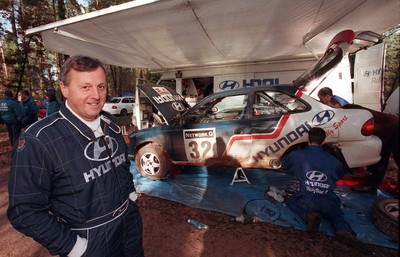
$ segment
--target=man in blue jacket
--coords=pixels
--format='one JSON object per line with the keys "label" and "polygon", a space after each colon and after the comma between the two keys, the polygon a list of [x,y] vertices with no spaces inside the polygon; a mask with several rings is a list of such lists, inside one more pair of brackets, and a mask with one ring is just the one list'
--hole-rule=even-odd
{"label": "man in blue jacket", "polygon": [[37,114],[39,109],[34,99],[32,98],[27,90],[23,90],[19,92],[19,98],[21,106],[23,110],[22,127],[26,128],[27,127],[38,120]]}
{"label": "man in blue jacket", "polygon": [[133,201],[135,193],[126,144],[120,129],[112,115],[102,111],[106,98],[106,77],[104,67],[98,60],[83,56],[72,56],[62,66],[60,77],[60,86],[63,96],[67,99],[62,105],[60,111],[33,124],[24,131],[19,140],[17,149],[13,153],[9,182],[9,207],[7,213],[11,224],[18,230],[46,247],[52,255],[68,256],[107,257],[143,257],[142,236],[142,221],[137,204]]}
{"label": "man in blue jacket", "polygon": [[327,87],[324,87],[320,89],[318,93],[318,96],[321,102],[325,104],[330,106],[334,105],[334,107],[341,107],[349,103],[348,101],[341,97],[336,95],[333,95],[333,92],[331,88]]}
{"label": "man in blue jacket", "polygon": [[294,173],[299,183],[300,190],[287,199],[285,203],[291,210],[305,220],[307,225],[307,230],[313,232],[317,230],[320,224],[322,217],[327,219],[333,226],[336,232],[336,236],[353,237],[352,230],[349,224],[345,221],[343,212],[341,209],[341,202],[334,190],[337,180],[344,176],[344,170],[341,163],[332,155],[324,150],[322,146],[326,136],[325,132],[322,128],[314,127],[309,130],[309,145],[303,150],[297,150],[290,153],[283,159],[283,167],[288,171]]}
{"label": "man in blue jacket", "polygon": [[7,128],[10,144],[13,145],[17,140],[20,134],[21,130],[22,111],[21,107],[17,101],[13,98],[13,94],[11,90],[7,88],[4,92],[4,97],[0,101],[0,118],[5,124]]}

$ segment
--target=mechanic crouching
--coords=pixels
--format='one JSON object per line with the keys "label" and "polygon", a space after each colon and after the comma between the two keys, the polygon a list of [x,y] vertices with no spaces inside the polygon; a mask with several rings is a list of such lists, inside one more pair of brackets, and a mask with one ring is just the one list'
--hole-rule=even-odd
{"label": "mechanic crouching", "polygon": [[125,142],[120,129],[112,115],[101,110],[106,100],[106,77],[104,67],[98,60],[83,56],[72,56],[63,64],[60,76],[60,88],[66,100],[62,105],[60,111],[35,123],[25,130],[19,139],[18,146],[13,153],[9,182],[9,206],[7,214],[11,224],[19,231],[32,238],[47,248],[52,255],[69,256],[91,256],[95,257],[110,256],[118,257],[125,256],[144,256],[142,244],[142,221],[137,204],[132,199],[135,195],[132,175]]}
{"label": "mechanic crouching", "polygon": [[307,227],[307,231],[312,232],[317,231],[322,218],[326,218],[333,226],[336,232],[337,239],[351,240],[356,238],[349,224],[345,221],[343,212],[341,209],[341,201],[334,191],[336,181],[343,177],[345,173],[341,163],[332,155],[324,150],[322,146],[326,136],[325,132],[322,128],[314,127],[309,130],[308,146],[304,149],[291,152],[283,158],[283,168],[294,174],[299,182],[300,190],[285,200],[285,202],[289,209],[305,220]]}

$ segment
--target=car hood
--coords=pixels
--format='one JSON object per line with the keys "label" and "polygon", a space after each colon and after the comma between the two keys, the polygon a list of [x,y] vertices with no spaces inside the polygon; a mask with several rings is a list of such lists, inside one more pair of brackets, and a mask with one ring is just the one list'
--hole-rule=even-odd
{"label": "car hood", "polygon": [[138,85],[139,89],[151,102],[161,113],[168,124],[171,124],[172,121],[190,108],[190,106],[183,98],[183,97],[174,90],[166,86],[151,84],[142,84]]}
{"label": "car hood", "polygon": [[351,30],[344,30],[335,35],[335,36],[330,42],[323,56],[317,61],[307,70],[298,78],[292,84],[299,89],[306,87],[311,81],[318,79],[327,73],[338,65],[346,54],[355,52],[365,48],[382,42],[382,36],[378,34],[371,31],[363,31],[355,32]]}

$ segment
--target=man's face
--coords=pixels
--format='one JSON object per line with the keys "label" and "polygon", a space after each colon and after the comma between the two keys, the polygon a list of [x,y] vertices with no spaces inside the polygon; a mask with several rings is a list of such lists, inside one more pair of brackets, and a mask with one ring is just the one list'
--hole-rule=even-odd
{"label": "man's face", "polygon": [[92,71],[79,72],[72,69],[69,74],[70,81],[68,86],[60,82],[60,87],[63,95],[67,100],[68,104],[73,111],[86,121],[92,121],[97,118],[106,101],[106,77],[102,68],[98,67],[96,70]]}
{"label": "man's face", "polygon": [[321,102],[325,104],[329,104],[331,100],[331,96],[330,95],[326,95],[324,96],[318,95],[319,98]]}
{"label": "man's face", "polygon": [[18,101],[23,101],[27,100],[28,96],[27,96],[21,92],[19,92],[18,95]]}

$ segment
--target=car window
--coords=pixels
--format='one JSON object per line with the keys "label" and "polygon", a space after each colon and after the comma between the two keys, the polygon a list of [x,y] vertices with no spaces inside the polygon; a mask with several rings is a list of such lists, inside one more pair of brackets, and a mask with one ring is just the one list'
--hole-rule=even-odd
{"label": "car window", "polygon": [[281,114],[285,114],[293,112],[298,111],[306,110],[307,106],[303,103],[297,98],[282,92],[274,91],[262,91],[255,93],[254,100],[252,108],[252,115],[258,117]]}
{"label": "car window", "polygon": [[245,111],[247,103],[247,95],[245,94],[238,95],[228,96],[212,99],[209,101],[204,103],[196,108],[191,116],[194,123],[205,123],[222,121],[243,119],[245,116]]}
{"label": "car window", "polygon": [[122,101],[122,103],[130,103],[130,102],[129,98],[123,98]]}
{"label": "car window", "polygon": [[120,101],[120,99],[118,98],[113,98],[108,102],[111,103],[119,103]]}

